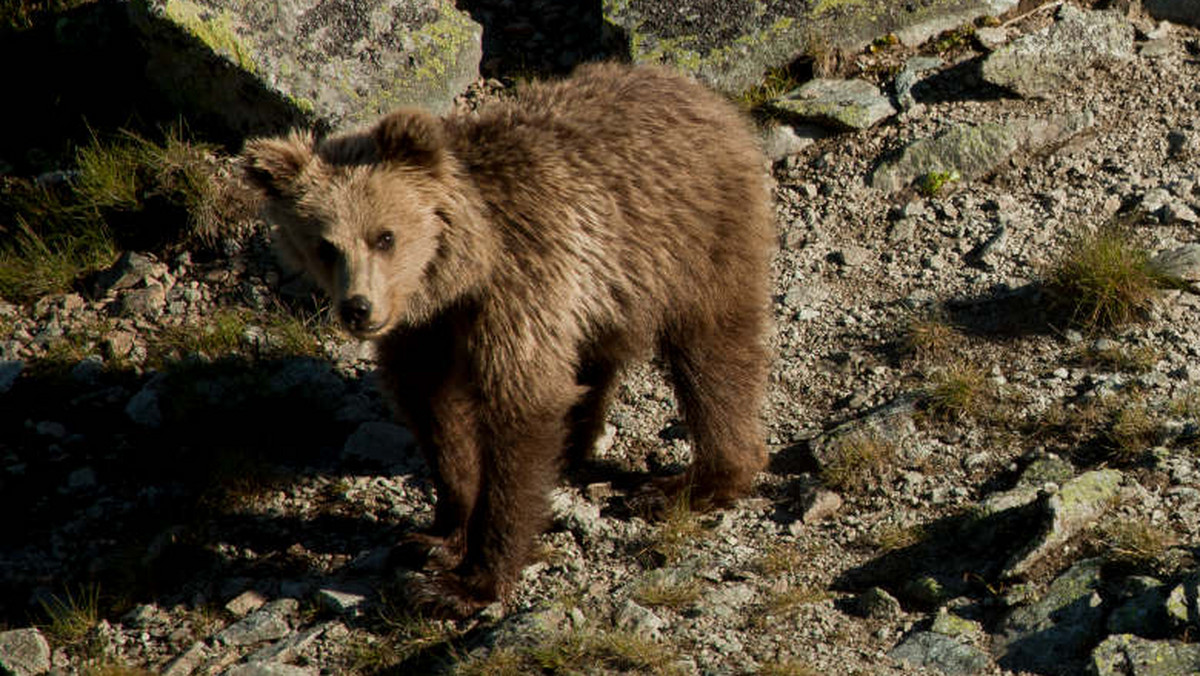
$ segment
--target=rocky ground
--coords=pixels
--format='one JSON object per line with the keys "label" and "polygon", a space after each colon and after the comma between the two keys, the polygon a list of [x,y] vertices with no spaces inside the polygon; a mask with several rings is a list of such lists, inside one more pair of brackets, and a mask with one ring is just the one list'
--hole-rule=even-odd
{"label": "rocky ground", "polygon": [[[320,301],[274,266],[261,225],[249,224],[206,257],[129,255],[77,294],[53,295],[26,305],[0,303],[0,635],[0,670],[14,673],[317,674],[459,671],[465,673],[940,674],[1173,674],[1200,671],[1197,546],[1200,535],[1200,329],[1200,299],[1185,291],[1161,291],[1144,319],[1114,330],[1090,331],[1072,324],[1042,280],[1046,270],[1086,233],[1119,219],[1129,240],[1194,276],[1200,232],[1200,32],[1138,14],[1023,6],[972,33],[946,35],[918,50],[881,41],[842,66],[881,88],[861,129],[832,131],[779,104],[790,124],[768,134],[775,149],[780,248],[774,262],[776,359],[767,410],[772,458],[754,496],[726,511],[649,522],[625,508],[621,475],[672,470],[687,461],[689,448],[669,387],[651,364],[632,369],[619,392],[595,472],[573,477],[553,496],[554,524],[514,598],[467,623],[430,622],[408,615],[380,558],[399,533],[431,518],[432,488],[405,430],[391,424],[374,385],[369,350],[321,323]],[[282,308],[311,320],[299,339],[275,318]]]}

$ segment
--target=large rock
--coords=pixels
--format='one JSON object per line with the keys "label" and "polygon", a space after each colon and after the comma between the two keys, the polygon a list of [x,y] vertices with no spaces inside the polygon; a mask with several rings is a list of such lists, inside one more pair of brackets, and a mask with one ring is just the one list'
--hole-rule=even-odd
{"label": "large rock", "polygon": [[205,121],[215,121],[233,133],[242,135],[275,132],[304,121],[328,128],[362,125],[396,106],[413,105],[444,112],[460,92],[478,76],[483,29],[447,0],[364,0],[348,4],[306,0],[223,2],[219,0],[134,0],[131,12],[149,54],[147,74],[177,105]]}
{"label": "large rock", "polygon": [[804,120],[828,123],[839,128],[860,130],[868,128],[896,113],[889,98],[874,85],[864,80],[814,79],[779,99],[772,102],[771,107],[781,113]]}
{"label": "large rock", "polygon": [[1011,90],[1024,97],[1048,97],[1070,81],[1099,64],[1131,60],[1134,55],[1134,28],[1118,11],[1085,11],[1066,3],[1060,9],[1057,22],[1043,31],[1024,36],[989,55],[981,67],[984,80]]}
{"label": "large rock", "polygon": [[652,0],[603,0],[603,12],[609,34],[609,48],[638,62],[664,62],[693,74],[721,90],[737,94],[758,83],[767,69],[788,64],[800,55],[817,55],[835,50],[856,51],[880,35],[895,33],[908,44],[919,43],[941,32],[985,15],[998,15],[1018,5],[1017,0],[940,0],[936,2],[896,2],[892,0],[872,0],[803,2],[796,0],[767,3],[745,0],[693,2],[684,6]]}
{"label": "large rock", "polygon": [[0,674],[16,676],[33,676],[47,673],[51,666],[51,652],[48,643],[37,628],[26,628],[0,632]]}
{"label": "large rock", "polygon": [[1194,674],[1200,672],[1200,646],[1172,641],[1153,641],[1127,634],[1109,636],[1093,650],[1089,666],[1090,672],[1096,676],[1176,676],[1182,674]]}
{"label": "large rock", "polygon": [[1069,540],[1096,522],[1118,496],[1123,475],[1117,470],[1105,469],[1087,472],[1065,483],[1058,491],[1046,494],[1040,498],[1039,506],[1040,518],[1040,529],[1029,542],[1009,560],[1004,569],[1004,575],[1010,577],[1023,575],[1047,555],[1058,550]]}
{"label": "large rock", "polygon": [[979,673],[988,667],[990,660],[983,652],[946,635],[930,631],[918,631],[910,635],[888,653],[890,657],[917,666],[935,669],[951,676],[967,676]]}
{"label": "large rock", "polygon": [[871,186],[891,193],[906,188],[919,179],[937,173],[959,176],[964,181],[988,175],[1019,150],[1033,151],[1054,143],[1062,142],[1095,125],[1095,115],[1086,110],[1076,113],[1040,119],[1036,118],[1019,119],[1003,123],[959,124],[951,126],[935,136],[916,140],[895,156],[882,161],[869,178]]}
{"label": "large rock", "polygon": [[1104,611],[1099,593],[1101,559],[1088,559],[1078,562],[1054,580],[1037,602],[1016,608],[1002,623],[993,641],[993,647],[1001,667],[1016,671],[1026,670],[1038,673],[1072,673],[1063,669],[1084,657],[1087,649],[1095,642],[1103,627]]}

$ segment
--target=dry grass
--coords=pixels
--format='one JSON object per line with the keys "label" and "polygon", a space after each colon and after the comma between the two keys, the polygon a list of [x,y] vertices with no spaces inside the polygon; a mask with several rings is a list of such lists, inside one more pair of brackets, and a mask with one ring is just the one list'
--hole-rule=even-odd
{"label": "dry grass", "polygon": [[99,587],[95,585],[89,585],[78,588],[77,593],[67,589],[61,597],[56,595],[40,601],[43,611],[48,619],[48,623],[44,628],[45,633],[57,644],[68,646],[76,646],[84,642],[91,631],[100,622],[100,610],[99,606],[100,594]]}
{"label": "dry grass", "polygon": [[1080,235],[1067,248],[1063,256],[1043,274],[1044,286],[1051,300],[1052,312],[1066,317],[1068,324],[1087,330],[1104,330],[1146,320],[1159,290],[1177,286],[1177,280],[1173,280],[1155,268],[1147,251],[1136,244],[1136,238],[1129,224],[1115,221],[1094,231]]}
{"label": "dry grass", "polygon": [[1154,569],[1163,559],[1169,548],[1177,542],[1175,535],[1166,529],[1151,524],[1145,519],[1113,519],[1102,523],[1095,533],[1096,543],[1107,559],[1113,562],[1138,569]]}
{"label": "dry grass", "polygon": [[820,470],[820,478],[824,484],[836,490],[860,492],[877,483],[886,473],[896,452],[895,444],[869,432],[856,432],[834,441]]}
{"label": "dry grass", "polygon": [[681,655],[672,645],[653,641],[628,631],[595,629],[570,631],[546,636],[533,645],[521,647],[505,647],[492,650],[485,656],[466,658],[454,665],[453,673],[459,676],[546,674],[616,673],[632,673],[669,676],[685,673],[678,663]]}
{"label": "dry grass", "polygon": [[1143,346],[1126,349],[1119,346],[1108,347],[1098,349],[1090,345],[1081,351],[1079,358],[1081,364],[1088,367],[1104,370],[1141,374],[1151,371],[1162,356],[1160,350],[1150,346]]}
{"label": "dry grass", "polygon": [[943,420],[955,421],[967,417],[979,417],[987,412],[995,401],[984,369],[964,362],[955,362],[936,372],[930,378],[930,383],[924,390],[923,405],[925,410],[935,418]]}
{"label": "dry grass", "polygon": [[643,606],[652,607],[665,607],[677,610],[692,606],[701,598],[703,589],[699,581],[694,579],[682,580],[671,578],[660,577],[647,580],[638,586],[633,593],[634,600]]}
{"label": "dry grass", "polygon": [[900,338],[900,348],[903,353],[922,361],[933,361],[946,359],[957,349],[962,346],[963,338],[959,331],[940,316],[920,316],[909,320]]}

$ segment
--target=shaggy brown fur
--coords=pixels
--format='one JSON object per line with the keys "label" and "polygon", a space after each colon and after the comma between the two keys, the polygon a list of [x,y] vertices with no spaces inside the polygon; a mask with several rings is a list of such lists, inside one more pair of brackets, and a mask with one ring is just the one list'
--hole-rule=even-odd
{"label": "shaggy brown fur", "polygon": [[665,358],[692,438],[694,463],[684,476],[658,483],[668,495],[686,490],[695,505],[720,505],[743,494],[766,461],[760,414],[768,363],[765,341],[773,219],[763,161],[749,123],[726,101],[692,81],[658,68],[605,64],[584,67],[566,81],[528,86],[517,99],[441,120],[419,110],[398,110],[367,132],[317,140],[304,133],[248,143],[245,155],[248,177],[268,196],[267,217],[278,226],[282,254],[308,271],[329,292],[348,330],[377,342],[379,369],[399,416],[414,430],[434,474],[439,499],[431,531],[411,538],[428,553],[427,601],[445,614],[466,615],[507,592],[527,560],[533,538],[546,526],[547,498],[564,461],[585,457],[598,435],[620,366],[656,351]]}

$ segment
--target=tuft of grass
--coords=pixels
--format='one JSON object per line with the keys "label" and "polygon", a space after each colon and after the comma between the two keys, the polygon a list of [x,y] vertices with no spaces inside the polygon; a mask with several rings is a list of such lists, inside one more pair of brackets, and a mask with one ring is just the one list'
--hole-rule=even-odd
{"label": "tuft of grass", "polygon": [[788,621],[795,619],[804,606],[821,603],[829,599],[831,595],[828,591],[806,585],[796,586],[789,585],[768,592],[757,612],[751,615],[749,621],[749,628],[759,630],[770,628],[776,628],[775,623],[782,619]]}
{"label": "tuft of grass", "polygon": [[68,646],[76,646],[85,641],[89,633],[100,621],[99,601],[100,597],[99,585],[82,585],[75,594],[67,589],[62,597],[52,596],[47,600],[41,600],[40,603],[49,623],[45,627],[46,633],[57,643]]}
{"label": "tuft of grass", "polygon": [[772,543],[766,547],[766,551],[753,561],[752,567],[760,574],[772,578],[793,574],[801,568],[806,558],[797,546],[786,544]]}
{"label": "tuft of grass", "polygon": [[1162,561],[1169,548],[1177,542],[1173,533],[1150,523],[1144,519],[1113,519],[1101,525],[1096,532],[1097,543],[1107,559],[1112,562],[1138,569],[1153,569]]}
{"label": "tuft of grass", "polygon": [[457,676],[539,674],[618,673],[634,673],[670,676],[684,673],[678,664],[681,655],[671,644],[657,642],[626,630],[597,628],[584,631],[580,630],[567,631],[544,636],[531,645],[515,647],[501,647],[491,650],[487,655],[459,660],[452,670]]}
{"label": "tuft of grass", "polygon": [[700,513],[690,509],[690,496],[684,490],[673,503],[667,506],[649,544],[639,553],[639,558],[658,556],[665,563],[676,563],[692,545],[708,534],[702,522]]}
{"label": "tuft of grass", "polygon": [[928,534],[926,527],[922,524],[904,525],[892,522],[887,522],[879,525],[863,538],[863,543],[869,547],[884,553],[901,549],[915,544],[927,538]]}
{"label": "tuft of grass", "polygon": [[1149,345],[1126,349],[1116,346],[1098,349],[1090,346],[1084,349],[1080,354],[1080,360],[1083,365],[1101,369],[1139,374],[1147,373],[1152,370],[1161,357],[1161,351]]}
{"label": "tuft of grass", "polygon": [[1101,432],[1100,441],[1110,461],[1120,464],[1130,464],[1140,459],[1157,441],[1159,425],[1157,420],[1144,401],[1134,400],[1117,407],[1111,412],[1106,428]]}
{"label": "tuft of grass", "polygon": [[766,663],[762,665],[757,673],[760,676],[818,676],[821,672],[814,669],[797,659],[785,659],[780,661]]}
{"label": "tuft of grass", "polygon": [[213,244],[227,222],[236,222],[252,210],[250,196],[233,180],[218,180],[217,158],[211,146],[186,140],[181,129],[169,130],[160,144],[127,131],[108,141],[96,138],[76,151],[74,168],[63,173],[62,180],[42,182],[13,177],[0,181],[0,297],[25,303],[48,293],[68,291],[75,280],[111,264],[121,249],[159,249]]}
{"label": "tuft of grass", "polygon": [[0,297],[17,302],[30,302],[44,295],[69,291],[74,280],[87,273],[109,266],[118,256],[117,247],[107,227],[94,212],[72,200],[55,187],[19,179],[0,179]]}
{"label": "tuft of grass", "polygon": [[933,374],[923,394],[923,408],[937,419],[952,421],[980,415],[993,400],[985,371],[978,367],[962,362],[955,362]]}
{"label": "tuft of grass", "polygon": [[676,663],[679,658],[679,653],[667,644],[659,643],[629,631],[615,629],[608,631],[574,631],[561,634],[531,648],[525,655],[526,663],[544,672],[565,674],[596,670],[602,668],[653,674],[676,674],[681,672]]}
{"label": "tuft of grass", "polygon": [[820,469],[820,479],[832,489],[854,492],[860,492],[877,483],[887,470],[896,452],[895,444],[871,433],[859,432],[850,434],[834,441]]}
{"label": "tuft of grass", "polygon": [[909,319],[900,338],[900,345],[903,352],[923,360],[943,360],[951,355],[962,342],[962,334],[942,317],[936,316],[922,316]]}
{"label": "tuft of grass", "polygon": [[1155,267],[1148,252],[1137,245],[1129,225],[1114,221],[1092,232],[1080,236],[1068,246],[1063,256],[1044,273],[1044,286],[1051,300],[1052,309],[1067,318],[1067,323],[1087,330],[1104,330],[1146,320],[1159,289],[1177,287],[1179,282]]}
{"label": "tuft of grass", "polygon": [[736,98],[737,104],[748,112],[758,115],[764,115],[764,109],[766,105],[795,89],[802,84],[799,78],[792,68],[784,66],[769,69],[765,74],[762,81],[746,90]]}
{"label": "tuft of grass", "polygon": [[[224,308],[216,311],[203,327],[176,325],[163,327],[155,336],[150,346],[150,362],[161,367],[165,362],[182,359],[191,354],[214,360],[228,357],[317,356],[321,355],[320,336],[328,329],[318,317],[298,317],[283,309],[262,313],[251,314],[249,310],[237,308]],[[251,329],[261,330],[261,338],[251,339]]]}
{"label": "tuft of grass", "polygon": [[700,598],[702,594],[702,585],[696,580],[682,580],[659,577],[655,579],[648,580],[639,585],[633,593],[633,599],[643,606],[654,607],[665,607],[677,610],[694,605]]}
{"label": "tuft of grass", "polygon": [[507,647],[501,647],[491,650],[486,656],[467,658],[455,664],[451,672],[456,676],[524,676],[529,673],[525,657],[515,649]]}

